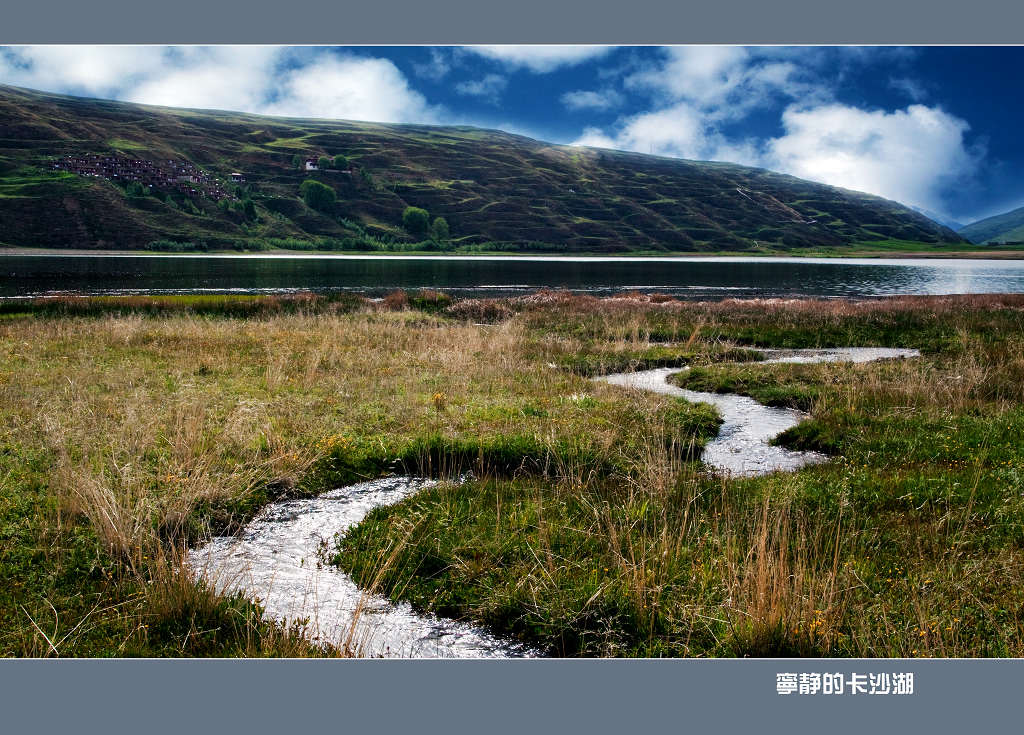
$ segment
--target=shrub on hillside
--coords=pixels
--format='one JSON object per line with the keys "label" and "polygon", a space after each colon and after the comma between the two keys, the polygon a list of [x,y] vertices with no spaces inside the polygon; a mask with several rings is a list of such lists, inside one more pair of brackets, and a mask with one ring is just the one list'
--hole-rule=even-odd
{"label": "shrub on hillside", "polygon": [[431,239],[440,242],[447,241],[450,237],[450,230],[447,221],[442,217],[436,217],[431,226],[430,235]]}
{"label": "shrub on hillside", "polygon": [[422,237],[426,236],[429,225],[429,214],[425,209],[410,206],[404,210],[402,219],[403,227],[412,235],[418,237]]}
{"label": "shrub on hillside", "polygon": [[323,212],[327,212],[334,208],[336,200],[336,194],[332,188],[318,181],[307,179],[302,184],[299,191],[301,196],[307,205],[312,208]]}

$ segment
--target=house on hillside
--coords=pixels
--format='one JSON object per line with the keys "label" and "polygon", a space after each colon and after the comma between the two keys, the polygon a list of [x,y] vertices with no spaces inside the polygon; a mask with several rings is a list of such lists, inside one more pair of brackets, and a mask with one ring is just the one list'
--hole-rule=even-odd
{"label": "house on hillside", "polygon": [[314,158],[310,158],[305,161],[305,170],[310,171],[315,171],[319,170],[318,160]]}
{"label": "house on hillside", "polygon": [[238,172],[234,172],[230,174],[231,181],[234,183],[245,183],[245,177],[242,173]]}

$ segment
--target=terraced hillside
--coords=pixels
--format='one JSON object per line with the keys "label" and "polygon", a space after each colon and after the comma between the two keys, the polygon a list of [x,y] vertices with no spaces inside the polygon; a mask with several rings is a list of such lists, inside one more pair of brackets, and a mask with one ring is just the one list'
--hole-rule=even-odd
{"label": "terraced hillside", "polygon": [[[0,245],[70,248],[143,248],[157,240],[213,247],[318,245],[338,249],[540,250],[577,252],[782,250],[894,241],[963,244],[957,233],[895,202],[749,167],[555,145],[497,131],[467,128],[274,118],[234,113],[171,109],[48,94],[0,86]],[[160,190],[133,191],[127,182],[75,174],[57,167],[66,157],[99,155],[146,161],[187,161],[233,192],[225,201]],[[451,236],[422,244],[401,226],[403,211],[411,205],[447,219]],[[299,186],[310,177],[333,189],[337,201],[314,210],[300,197]],[[304,160],[342,155],[348,159],[337,168],[307,172]],[[234,172],[244,175],[244,184],[229,181]]]}

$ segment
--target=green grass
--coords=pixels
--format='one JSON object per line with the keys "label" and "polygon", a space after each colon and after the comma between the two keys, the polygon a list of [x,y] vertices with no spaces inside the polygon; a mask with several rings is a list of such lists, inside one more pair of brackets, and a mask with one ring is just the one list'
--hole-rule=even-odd
{"label": "green grass", "polygon": [[121,138],[112,138],[106,141],[107,145],[116,150],[123,151],[143,151],[147,150],[147,145],[138,141]]}
{"label": "green grass", "polygon": [[[0,597],[0,652],[9,655],[303,655],[320,653],[293,634],[262,623],[253,603],[222,598],[188,579],[181,565],[181,550],[213,533],[234,530],[272,499],[310,494],[391,471],[538,474],[567,462],[588,468],[597,458],[619,463],[619,454],[640,451],[633,443],[651,417],[671,410],[670,405],[644,398],[622,403],[564,371],[547,369],[528,349],[514,323],[481,328],[442,315],[447,300],[426,292],[404,298],[418,310],[386,311],[359,300],[315,297],[207,297],[52,299],[18,303],[0,323],[0,402],[5,430],[0,446],[0,531],[3,535],[0,570],[6,583]],[[698,410],[695,427],[714,420]],[[679,423],[688,440],[691,425]]]}
{"label": "green grass", "polygon": [[1014,210],[978,221],[962,228],[962,234],[974,242],[1015,242],[1019,248],[1024,240],[1024,208],[1019,208]]}
{"label": "green grass", "polygon": [[[799,367],[785,366],[781,371],[772,366],[754,364],[741,367],[697,367],[672,375],[671,382],[683,388],[702,392],[739,394],[752,397],[764,405],[793,408],[808,412],[820,395],[819,376],[805,376],[806,372]],[[784,373],[784,378],[776,373]]]}
{"label": "green grass", "polygon": [[[0,321],[0,546],[0,651],[8,655],[315,655],[326,653],[261,620],[255,603],[219,596],[182,573],[181,551],[214,533],[235,530],[269,501],[306,495],[391,472],[473,478],[461,484],[442,484],[373,514],[339,540],[335,561],[362,582],[422,609],[480,623],[558,655],[1024,656],[1024,544],[1024,301],[1020,296],[922,297],[858,303],[825,301],[688,303],[657,297],[605,300],[551,293],[510,300],[456,301],[428,292],[392,296],[378,304],[321,297],[189,297],[73,299],[22,302]],[[811,411],[811,419],[779,438],[787,446],[828,452],[830,463],[760,478],[722,478],[706,471],[696,459],[720,420],[710,407],[590,381],[595,372],[670,363],[691,365],[681,379],[702,390],[729,390]],[[922,347],[922,358],[860,365],[757,365],[757,347],[859,345]]]}
{"label": "green grass", "polygon": [[[651,330],[664,319],[676,321],[676,333],[686,333],[702,311],[717,315],[722,333],[737,328],[756,330],[758,345],[800,342],[804,322],[828,327],[820,343],[850,335],[879,344],[900,341],[897,325],[925,328],[911,333],[932,349],[921,359],[863,365],[720,365],[694,368],[680,375],[680,384],[703,390],[733,390],[782,405],[811,409],[813,418],[780,437],[786,446],[824,451],[836,456],[829,464],[761,478],[715,480],[684,462],[646,460],[577,481],[488,480],[428,491],[396,506],[378,509],[340,541],[336,562],[363,580],[378,579],[384,592],[445,615],[480,621],[558,655],[1017,656],[1024,640],[1019,552],[1024,535],[1024,414],[1021,376],[1024,341],[1020,314],[1011,308],[953,299],[943,309],[919,299],[917,308],[878,303],[859,310],[836,304],[811,308],[685,307],[668,319],[650,309],[632,323],[611,312],[582,322],[599,341],[641,324]],[[565,311],[541,309],[534,323],[569,325]]]}

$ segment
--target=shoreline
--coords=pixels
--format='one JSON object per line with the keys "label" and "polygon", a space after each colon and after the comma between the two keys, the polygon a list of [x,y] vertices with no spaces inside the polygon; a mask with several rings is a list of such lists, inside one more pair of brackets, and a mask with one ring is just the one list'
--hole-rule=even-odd
{"label": "shoreline", "polygon": [[139,250],[102,250],[9,247],[0,249],[0,257],[34,256],[39,257],[97,257],[213,258],[264,259],[409,260],[479,260],[483,261],[510,260],[543,262],[548,261],[583,262],[734,261],[764,260],[781,262],[865,260],[1024,260],[1024,250],[986,251],[907,251],[903,250],[883,251],[876,250],[803,254],[783,253],[745,253],[729,251],[658,254],[645,252],[614,254],[525,254],[512,252],[506,253],[442,253],[423,251],[392,253],[348,251],[324,251],[320,252],[277,250],[242,252],[226,250],[197,253],[176,253]]}

